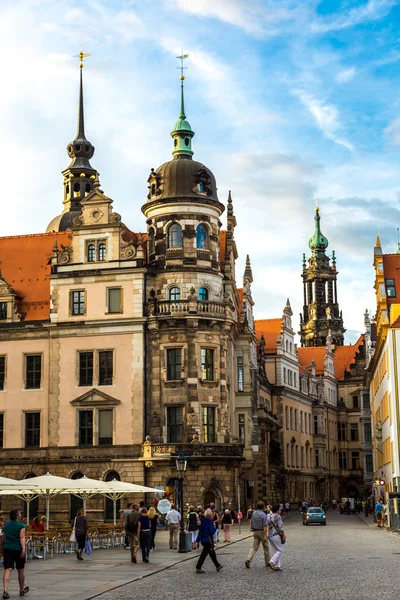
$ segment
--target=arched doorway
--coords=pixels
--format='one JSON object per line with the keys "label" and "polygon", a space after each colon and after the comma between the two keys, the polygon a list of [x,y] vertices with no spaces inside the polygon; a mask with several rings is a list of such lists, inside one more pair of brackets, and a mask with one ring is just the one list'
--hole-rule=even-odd
{"label": "arched doorway", "polygon": [[[113,521],[114,517],[114,502],[110,499],[106,497],[105,502],[104,521]],[[107,473],[107,474],[104,480],[108,483],[114,479],[120,481],[120,475],[115,471],[111,471]],[[117,499],[116,505],[116,509],[117,519],[118,519],[120,513],[120,509],[121,501]]]}
{"label": "arched doorway", "polygon": [[[37,497],[32,500],[31,500],[29,508],[29,517],[30,523],[39,513],[39,498]],[[29,479],[33,478],[37,476],[35,473],[29,473],[23,477],[25,478],[23,479]],[[27,502],[24,502],[24,506],[23,515],[25,519],[28,515],[27,510]]]}
{"label": "arched doorway", "polygon": [[215,487],[211,487],[205,492],[203,501],[204,503],[204,507],[207,507],[210,503],[214,503],[217,509],[221,511],[223,507],[223,495],[220,489]]}
{"label": "arched doorway", "polygon": [[[78,510],[82,508],[83,508],[83,499],[72,494],[70,494],[70,512],[69,517],[70,521],[73,521],[77,515]],[[72,474],[71,479],[74,480],[80,479],[84,476],[83,473],[82,473],[78,471]]]}

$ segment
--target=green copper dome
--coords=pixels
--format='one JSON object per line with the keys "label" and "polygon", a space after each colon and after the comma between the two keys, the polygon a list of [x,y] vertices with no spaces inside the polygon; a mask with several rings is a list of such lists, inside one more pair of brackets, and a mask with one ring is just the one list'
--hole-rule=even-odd
{"label": "green copper dome", "polygon": [[329,244],[328,240],[322,233],[320,227],[320,220],[319,209],[317,206],[315,214],[315,230],[314,234],[309,241],[309,247],[313,253],[324,253]]}
{"label": "green copper dome", "polygon": [[181,75],[181,100],[180,113],[171,135],[174,140],[174,149],[172,153],[175,158],[191,158],[193,154],[191,146],[191,140],[194,134],[189,123],[186,118],[184,106],[184,89],[183,85],[184,77]]}

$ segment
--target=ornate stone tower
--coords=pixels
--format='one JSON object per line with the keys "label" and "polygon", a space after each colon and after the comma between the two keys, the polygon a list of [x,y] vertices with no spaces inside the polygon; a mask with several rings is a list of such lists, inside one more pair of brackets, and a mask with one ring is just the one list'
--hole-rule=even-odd
{"label": "ornate stone tower", "polygon": [[72,227],[75,219],[80,213],[82,206],[82,202],[86,195],[92,191],[97,172],[91,165],[89,161],[93,156],[95,149],[91,142],[86,139],[84,121],[83,82],[82,71],[83,73],[83,57],[85,56],[81,51],[80,56],[80,82],[78,112],[78,124],[77,133],[74,140],[68,144],[67,149],[68,155],[72,159],[70,165],[62,173],[64,180],[64,198],[63,202],[64,206],[62,214],[54,218],[47,227],[47,232],[54,231],[64,231]]}
{"label": "ornate stone tower", "polygon": [[148,179],[149,191],[146,202],[142,208],[147,220],[147,258],[148,268],[146,290],[148,301],[147,403],[146,432],[151,435],[152,442],[176,443],[188,443],[194,440],[206,443],[229,443],[232,436],[230,428],[230,406],[233,401],[227,384],[229,364],[233,362],[233,339],[238,317],[238,294],[228,286],[224,287],[224,276],[220,265],[226,261],[226,244],[220,240],[221,216],[225,208],[218,200],[215,176],[203,163],[193,160],[191,143],[194,133],[185,115],[183,80],[181,76],[181,104],[179,117],[171,134],[174,141],[173,159],[152,170]]}
{"label": "ornate stone tower", "polygon": [[305,255],[303,255],[303,270],[302,274],[304,289],[304,302],[303,313],[300,317],[300,327],[301,345],[305,347],[326,345],[328,332],[331,331],[332,344],[340,346],[344,344],[344,331],[342,313],[339,309],[337,297],[337,281],[336,258],[333,250],[332,255],[332,265],[330,259],[325,253],[328,246],[328,240],[322,233],[320,227],[320,215],[318,206],[315,213],[315,231],[309,242],[309,247],[312,253],[307,266]]}

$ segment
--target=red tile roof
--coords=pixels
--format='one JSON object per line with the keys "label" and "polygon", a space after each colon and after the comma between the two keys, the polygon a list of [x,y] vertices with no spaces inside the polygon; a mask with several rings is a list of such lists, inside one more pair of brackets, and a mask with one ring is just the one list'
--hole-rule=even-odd
{"label": "red tile roof", "polygon": [[[334,358],[335,376],[338,381],[343,381],[345,377],[345,373],[350,371],[351,365],[355,362],[355,358],[359,348],[364,343],[364,335],[361,335],[354,345],[336,346],[334,352]],[[321,347],[313,347],[299,348],[298,351],[299,364],[302,371],[304,368],[308,369],[313,359],[316,366],[316,374],[324,374],[325,349],[327,349],[323,346]]]}
{"label": "red tile roof", "polygon": [[49,260],[52,254],[52,249],[55,238],[59,248],[62,243],[65,247],[71,244],[72,232],[51,233],[4,237],[0,237],[0,268],[2,277],[14,290],[19,297],[19,311],[25,314],[25,321],[49,320],[50,311],[50,285],[47,276],[50,272]]}
{"label": "red tile roof", "polygon": [[282,326],[282,317],[277,319],[273,319],[255,320],[255,326],[257,339],[260,339],[262,334],[264,335],[265,343],[265,352],[268,354],[272,354],[276,353],[277,349],[277,339],[280,334]]}

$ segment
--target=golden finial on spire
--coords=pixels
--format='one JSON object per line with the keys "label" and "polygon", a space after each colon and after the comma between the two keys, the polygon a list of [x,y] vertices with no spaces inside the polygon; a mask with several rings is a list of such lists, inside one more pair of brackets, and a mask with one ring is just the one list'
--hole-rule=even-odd
{"label": "golden finial on spire", "polygon": [[83,59],[88,57],[91,56],[91,53],[83,53],[82,49],[79,54],[80,55],[74,55],[74,57],[76,57],[80,59],[80,65],[79,65],[81,69],[82,69],[84,65],[83,60]]}
{"label": "golden finial on spire", "polygon": [[318,199],[316,199],[316,209],[315,207],[316,212],[319,212]]}
{"label": "golden finial on spire", "polygon": [[189,54],[183,54],[183,47],[182,50],[182,55],[175,57],[181,61],[181,65],[177,67],[177,68],[181,70],[181,74],[180,79],[182,81],[184,81],[185,78],[183,74],[183,70],[188,68],[184,66],[184,60],[188,58],[189,56]]}

